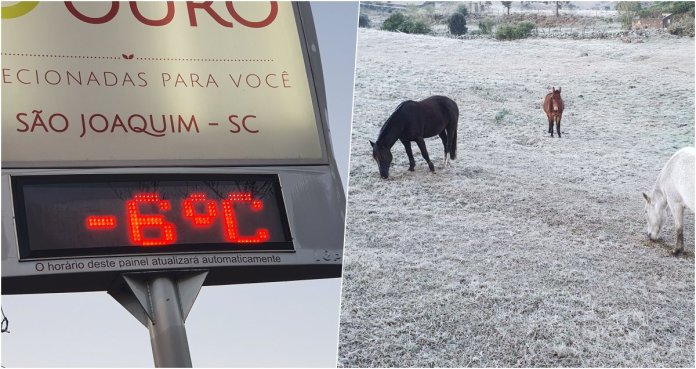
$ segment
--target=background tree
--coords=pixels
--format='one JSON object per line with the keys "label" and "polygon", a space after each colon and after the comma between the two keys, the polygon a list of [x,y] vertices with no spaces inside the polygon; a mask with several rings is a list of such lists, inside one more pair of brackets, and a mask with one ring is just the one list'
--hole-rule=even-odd
{"label": "background tree", "polygon": [[[564,7],[569,7],[571,6],[571,2],[569,1],[553,1],[552,3],[554,3],[555,7],[555,16],[558,17],[560,16],[559,10]],[[544,1],[545,4],[549,4],[550,2],[548,1]]]}
{"label": "background tree", "polygon": [[640,2],[628,1],[621,1],[616,4],[616,9],[619,14],[622,24],[626,28],[630,28],[632,23],[633,18],[640,12],[642,7]]}
{"label": "background tree", "polygon": [[555,1],[555,7],[556,5],[555,12],[556,17],[558,17],[560,16],[559,11],[561,8],[566,7],[570,7],[571,3],[570,1]]}
{"label": "background tree", "polygon": [[404,14],[398,12],[389,16],[383,23],[381,29],[389,31],[398,31],[403,24],[406,20]]}
{"label": "background tree", "polygon": [[462,4],[458,6],[456,12],[459,13],[465,17],[468,15],[468,10],[467,5]]}
{"label": "background tree", "polygon": [[383,22],[381,29],[389,31],[416,34],[427,34],[431,32],[430,27],[424,22],[405,15],[399,12],[394,13]]}
{"label": "background tree", "polygon": [[359,16],[359,27],[365,28],[369,28],[371,24],[371,22],[367,14],[363,13],[362,12]]}
{"label": "background tree", "polygon": [[457,12],[450,16],[448,22],[450,33],[454,35],[461,35],[467,33],[466,21],[464,16],[461,13]]}
{"label": "background tree", "polygon": [[689,13],[693,14],[694,10],[695,2],[691,1],[662,1],[658,2],[654,2],[648,9],[663,13],[684,14]]}
{"label": "background tree", "polygon": [[671,8],[670,10],[675,13],[682,14],[686,14],[690,13],[693,17],[694,15],[695,3],[692,1],[677,1],[675,2],[670,2],[671,4]]}
{"label": "background tree", "polygon": [[502,5],[507,8],[507,12],[508,16],[510,14],[510,10],[512,3],[512,1],[501,1]]}
{"label": "background tree", "polygon": [[479,21],[478,27],[479,25],[479,30],[481,34],[488,34],[492,33],[495,25],[495,21],[491,18],[484,18]]}
{"label": "background tree", "polygon": [[526,38],[530,36],[535,27],[534,23],[528,21],[524,21],[514,25],[512,24],[505,24],[498,27],[495,34],[496,39],[501,40],[513,40],[517,39]]}

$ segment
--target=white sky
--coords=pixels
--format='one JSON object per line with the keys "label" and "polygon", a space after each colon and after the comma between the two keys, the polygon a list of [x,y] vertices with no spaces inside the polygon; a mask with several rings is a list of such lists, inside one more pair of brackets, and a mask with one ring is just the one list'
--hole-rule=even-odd
{"label": "white sky", "polygon": [[[210,287],[203,288],[188,318],[186,326],[193,364],[197,367],[335,367],[340,297],[340,279],[323,280]],[[153,363],[148,330],[105,292],[72,294],[16,295],[2,297],[2,306],[10,321],[10,333],[2,334],[2,366],[10,367],[152,367]],[[329,109],[329,121],[335,153],[345,190],[347,180],[358,3],[354,2],[312,3],[322,59]]]}

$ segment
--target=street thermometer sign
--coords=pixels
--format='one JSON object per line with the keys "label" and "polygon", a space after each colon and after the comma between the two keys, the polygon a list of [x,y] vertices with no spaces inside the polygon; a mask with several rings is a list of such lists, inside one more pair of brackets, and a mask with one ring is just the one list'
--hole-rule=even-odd
{"label": "street thermometer sign", "polygon": [[37,2],[2,3],[2,294],[15,294],[111,290],[125,273],[206,271],[205,285],[212,285],[339,277],[341,273],[345,198],[331,148],[320,56],[309,3],[269,2]]}
{"label": "street thermometer sign", "polygon": [[77,256],[99,256],[169,252],[234,251],[294,251],[281,191],[277,176],[249,175],[210,176],[202,175],[130,175],[126,177],[100,176],[39,176],[19,177],[14,180],[13,195],[18,233],[23,236],[18,239],[20,259]]}

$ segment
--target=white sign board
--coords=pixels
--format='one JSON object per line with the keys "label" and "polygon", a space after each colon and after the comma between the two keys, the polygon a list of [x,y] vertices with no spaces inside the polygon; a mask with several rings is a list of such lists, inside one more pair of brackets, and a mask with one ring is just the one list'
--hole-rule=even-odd
{"label": "white sign board", "polygon": [[288,2],[82,2],[39,2],[36,6],[26,3],[3,3],[2,36],[2,167],[24,167],[153,165],[206,164],[327,164],[327,159],[303,39],[293,5]]}
{"label": "white sign board", "polygon": [[[345,197],[327,137],[326,104],[320,57],[309,3],[266,2],[256,3],[208,2],[19,2],[2,2],[2,264],[3,294],[92,291],[107,290],[122,273],[206,269],[206,285],[332,278],[341,276]],[[70,185],[76,198],[48,192]],[[111,189],[96,195],[90,191],[105,186]],[[162,192],[168,180],[175,181],[169,192]],[[67,216],[66,211],[83,211],[77,216]]]}

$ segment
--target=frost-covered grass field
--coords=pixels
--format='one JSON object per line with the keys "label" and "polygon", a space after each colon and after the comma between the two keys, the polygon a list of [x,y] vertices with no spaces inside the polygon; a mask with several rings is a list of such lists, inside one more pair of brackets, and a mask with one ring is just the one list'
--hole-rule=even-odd
{"label": "frost-covered grass field", "polygon": [[[642,192],[651,189],[660,169],[675,150],[694,143],[694,39],[658,39],[636,44],[610,40],[526,40],[515,42],[451,39],[360,29],[357,65],[339,353],[339,366],[555,366],[694,367],[694,215],[687,211],[685,233],[686,255],[678,258],[669,255],[676,238],[670,215],[662,234],[663,242],[647,242]],[[437,174],[429,173],[415,143],[416,172],[407,172],[408,161],[400,142],[393,147],[394,161],[389,180],[380,180],[368,140],[375,139],[383,122],[403,100],[424,98],[434,94],[448,95],[459,104],[458,157],[448,169],[442,166],[443,152],[439,137],[426,140]],[[562,86],[566,109],[562,124],[563,138],[550,138],[541,102],[552,86]]]}

